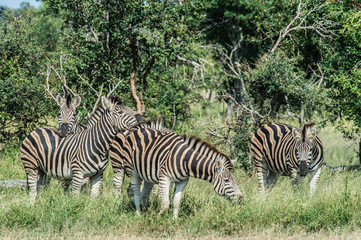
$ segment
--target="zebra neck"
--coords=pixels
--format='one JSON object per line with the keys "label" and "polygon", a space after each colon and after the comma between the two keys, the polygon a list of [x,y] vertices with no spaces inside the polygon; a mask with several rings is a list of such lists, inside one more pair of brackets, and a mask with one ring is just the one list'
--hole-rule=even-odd
{"label": "zebra neck", "polygon": [[78,120],[74,123],[74,133],[78,133],[84,130],[80,124]]}
{"label": "zebra neck", "polygon": [[86,127],[89,128],[95,125],[100,118],[102,117],[105,112],[105,109],[101,106],[99,106],[96,110],[90,117],[87,121],[86,123]]}
{"label": "zebra neck", "polygon": [[104,114],[95,124],[95,125],[89,128],[92,133],[91,135],[97,136],[94,138],[95,142],[100,142],[103,146],[104,144],[109,145],[115,137],[117,133],[116,129],[113,126],[109,117],[109,114]]}
{"label": "zebra neck", "polygon": [[215,167],[214,161],[206,156],[203,155],[199,153],[192,149],[190,150],[191,155],[187,152],[186,156],[190,156],[187,160],[187,163],[189,174],[192,177],[205,180],[211,182],[213,178],[214,172],[214,165]]}

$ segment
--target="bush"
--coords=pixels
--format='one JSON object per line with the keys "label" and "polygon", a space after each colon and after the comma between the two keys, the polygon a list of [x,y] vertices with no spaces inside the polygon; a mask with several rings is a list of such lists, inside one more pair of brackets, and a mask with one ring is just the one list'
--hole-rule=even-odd
{"label": "bush", "polygon": [[11,140],[17,139],[21,140],[31,131],[42,123],[46,122],[46,117],[48,117],[50,106],[52,106],[50,101],[45,96],[43,87],[38,84],[34,84],[30,81],[17,81],[10,79],[0,81],[0,95],[2,96],[0,99],[0,142],[5,142]]}

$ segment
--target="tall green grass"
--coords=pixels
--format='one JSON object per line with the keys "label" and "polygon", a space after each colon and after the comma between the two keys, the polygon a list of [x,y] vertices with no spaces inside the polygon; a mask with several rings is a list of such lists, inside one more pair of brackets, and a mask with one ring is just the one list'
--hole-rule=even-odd
{"label": "tall green grass", "polygon": [[[330,174],[327,168],[323,168],[317,191],[312,198],[308,193],[308,179],[304,179],[298,191],[292,190],[290,178],[282,177],[273,189],[264,195],[258,193],[256,176],[249,177],[239,169],[236,170],[237,180],[245,198],[244,205],[229,202],[215,194],[210,183],[192,178],[185,190],[181,205],[180,213],[178,221],[172,220],[172,211],[159,217],[160,201],[157,190],[153,190],[149,209],[139,216],[135,213],[133,201],[125,193],[129,182],[127,178],[123,188],[123,193],[119,198],[113,193],[111,168],[107,168],[102,191],[98,198],[92,200],[89,195],[89,189],[82,192],[80,196],[76,197],[64,192],[54,179],[46,189],[41,191],[34,205],[28,203],[27,191],[14,188],[10,189],[0,189],[0,238],[99,238],[204,238],[244,237],[255,238],[272,236],[276,238],[318,236],[322,238],[352,237],[357,235],[361,226],[361,178],[359,172]],[[327,161],[333,164],[344,164],[343,159],[354,159],[355,143],[344,141],[333,129],[325,129],[319,133],[325,144],[325,152]],[[18,147],[1,151],[0,172],[0,180],[25,178]]]}

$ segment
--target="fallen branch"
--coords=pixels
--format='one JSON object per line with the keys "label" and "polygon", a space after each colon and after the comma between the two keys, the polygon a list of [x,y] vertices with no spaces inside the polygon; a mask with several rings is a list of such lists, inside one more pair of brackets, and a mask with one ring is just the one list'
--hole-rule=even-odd
{"label": "fallen branch", "polygon": [[324,162],[323,165],[325,165],[330,171],[332,173],[339,172],[337,173],[342,172],[357,171],[361,171],[361,164],[357,165],[352,165],[338,166],[334,166],[336,167],[331,166]]}
{"label": "fallen branch", "polygon": [[0,188],[18,188],[25,189],[27,185],[26,180],[24,179],[20,179],[22,180],[10,180],[0,181]]}

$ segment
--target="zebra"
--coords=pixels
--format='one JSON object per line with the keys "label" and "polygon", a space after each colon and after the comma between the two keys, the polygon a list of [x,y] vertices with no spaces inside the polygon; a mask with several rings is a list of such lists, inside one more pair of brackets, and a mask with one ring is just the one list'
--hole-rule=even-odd
{"label": "zebra", "polygon": [[[144,121],[132,109],[120,104],[120,98],[112,96],[108,98],[102,97],[102,107],[106,110],[94,126],[78,133],[70,135],[65,138],[60,137],[55,129],[42,128],[38,128],[28,135],[24,140],[21,147],[21,157],[27,177],[27,184],[31,201],[35,200],[37,193],[37,187],[47,184],[45,180],[47,174],[54,178],[68,180],[72,179],[72,193],[78,196],[84,177],[90,177],[92,183],[91,192],[91,196],[94,197],[98,195],[104,169],[106,168],[108,162],[107,155],[111,142],[117,133],[131,128]],[[38,175],[39,179],[37,184]]]}
{"label": "zebra", "polygon": [[276,184],[279,175],[290,176],[294,187],[298,184],[300,177],[304,177],[309,173],[311,174],[310,185],[310,191],[311,195],[315,191],[318,179],[319,179],[324,158],[322,142],[316,134],[316,129],[313,127],[315,123],[306,124],[302,127],[298,128],[282,123],[268,123],[256,131],[251,141],[251,149],[253,157],[253,163],[257,173],[260,192],[265,192],[265,187],[271,187]]}
{"label": "zebra", "polygon": [[[132,189],[134,193],[134,200],[137,213],[140,213],[140,202],[142,197],[142,205],[146,207],[149,196],[154,184],[159,184],[159,188],[161,199],[161,214],[169,208],[169,189],[171,181],[175,183],[175,188],[173,218],[177,218],[183,189],[187,186],[190,176],[208,181],[213,184],[215,192],[221,196],[231,199],[237,199],[241,201],[242,197],[235,178],[232,172],[233,168],[233,163],[228,156],[222,153],[213,146],[194,137],[181,136],[171,132],[167,133],[149,128],[140,128],[129,135],[128,137],[117,135],[110,149],[110,155],[113,161],[118,161],[119,165],[122,165],[131,182]],[[207,155],[201,154],[188,145],[187,142],[194,142],[194,145],[198,145],[206,149]],[[142,195],[140,193],[140,181],[144,179],[144,184]]]}
{"label": "zebra", "polygon": [[[62,110],[60,111],[59,122],[59,129],[65,129],[69,130],[65,132],[64,136],[71,134],[77,133],[86,129],[87,128],[91,128],[103,114],[105,110],[101,105],[96,110],[87,120],[85,126],[80,124],[78,121],[62,121],[62,119],[78,119],[76,108],[72,107],[75,105],[68,104],[63,106]],[[118,195],[120,195],[122,186],[124,179],[124,171],[122,165],[117,161],[117,157],[110,156],[113,171],[115,192]],[[163,126],[163,121],[159,118],[144,122],[141,122],[138,126],[138,128],[150,128],[158,130],[165,132],[172,132]],[[118,138],[122,138],[122,135],[126,136],[130,134],[130,131],[126,131],[118,134]],[[66,190],[69,186],[70,182],[65,182],[63,185]],[[71,102],[71,97],[68,96],[67,102]],[[110,150],[110,155],[114,155],[114,151]],[[68,116],[63,116],[66,112]],[[140,117],[137,114],[136,117]],[[128,188],[128,194],[130,189]],[[66,124],[66,126],[62,125]]]}
{"label": "zebra", "polygon": [[68,94],[65,98],[58,94],[55,99],[57,103],[60,107],[61,108],[59,112],[59,128],[58,132],[61,137],[65,137],[70,134],[80,132],[80,131],[85,129],[85,127],[81,125],[78,121],[78,116],[76,110],[76,109],[80,104],[81,100],[81,96],[77,96],[72,102],[72,98],[70,94]]}

